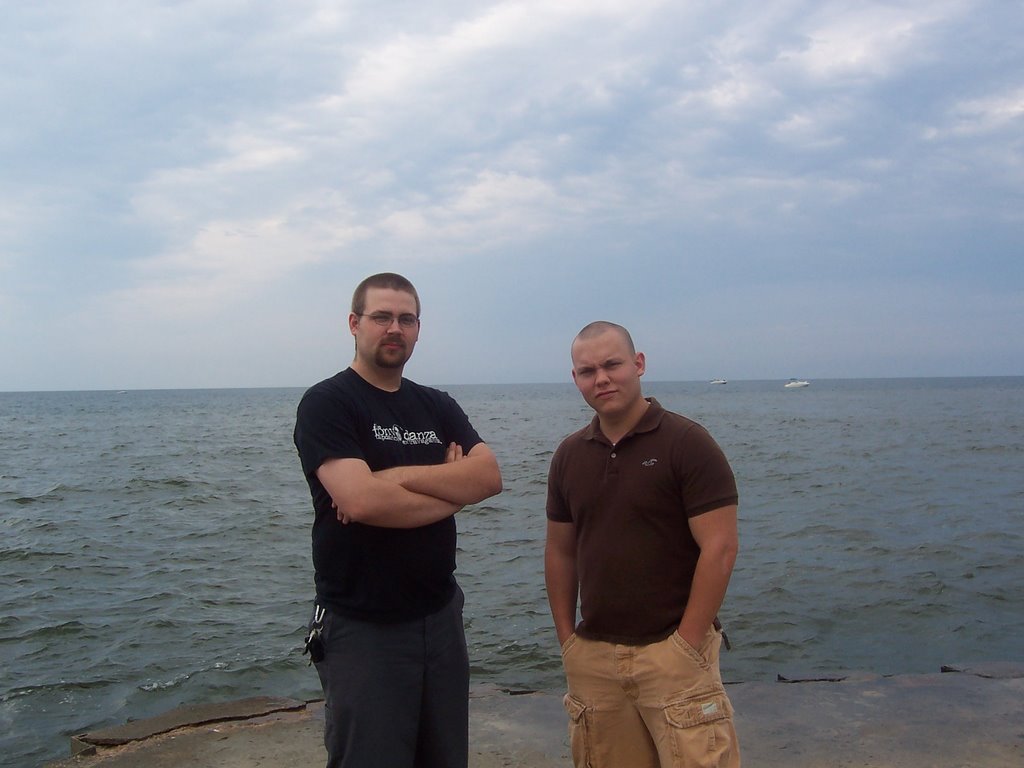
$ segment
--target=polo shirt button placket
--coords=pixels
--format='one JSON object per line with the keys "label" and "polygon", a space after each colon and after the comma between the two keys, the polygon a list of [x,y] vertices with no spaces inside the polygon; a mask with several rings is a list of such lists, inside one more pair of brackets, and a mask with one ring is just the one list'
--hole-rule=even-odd
{"label": "polo shirt button placket", "polygon": [[618,476],[617,462],[615,461],[617,457],[617,452],[614,445],[613,445],[608,455],[608,459],[606,463],[605,476],[607,480],[615,480]]}

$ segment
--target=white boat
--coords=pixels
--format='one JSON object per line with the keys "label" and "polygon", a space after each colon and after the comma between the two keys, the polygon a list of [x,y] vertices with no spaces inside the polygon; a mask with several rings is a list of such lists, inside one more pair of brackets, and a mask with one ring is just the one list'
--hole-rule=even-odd
{"label": "white boat", "polygon": [[709,383],[713,385],[722,385],[727,384],[727,380],[719,378],[710,381]]}
{"label": "white boat", "polygon": [[801,388],[809,386],[809,382],[805,380],[791,379],[783,386],[786,388]]}

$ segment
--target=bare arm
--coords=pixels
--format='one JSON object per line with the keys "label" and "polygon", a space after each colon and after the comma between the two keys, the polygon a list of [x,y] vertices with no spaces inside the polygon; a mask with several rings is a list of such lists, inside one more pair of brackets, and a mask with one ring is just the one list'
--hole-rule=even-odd
{"label": "bare arm", "polygon": [[460,506],[477,503],[500,492],[502,488],[502,479],[496,459],[490,448],[484,443],[478,443],[463,458],[460,446],[453,444],[448,447],[448,456],[444,464],[402,466],[386,469],[373,473],[377,478],[395,483],[409,491],[442,499]]}
{"label": "bare arm", "polygon": [[397,528],[417,528],[446,518],[457,512],[463,505],[433,496],[408,490],[397,484],[374,475],[362,459],[329,459],[317,469],[317,476],[332,498],[340,521],[346,523],[354,521],[380,527]]}
{"label": "bare arm", "polygon": [[545,550],[545,581],[549,605],[559,643],[563,644],[575,630],[578,592],[578,577],[576,563],[576,538],[574,523],[562,523],[548,520]]}
{"label": "bare arm", "polygon": [[689,518],[690,529],[701,551],[698,559],[688,602],[678,628],[679,635],[694,648],[700,648],[707,632],[713,622],[724,599],[738,551],[737,505],[729,505]]}

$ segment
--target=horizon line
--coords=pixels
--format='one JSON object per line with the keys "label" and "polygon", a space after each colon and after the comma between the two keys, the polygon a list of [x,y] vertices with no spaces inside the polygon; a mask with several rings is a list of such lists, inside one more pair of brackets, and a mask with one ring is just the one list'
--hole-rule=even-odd
{"label": "horizon line", "polygon": [[[192,391],[270,390],[279,389],[308,389],[312,384],[296,385],[245,385],[153,387],[103,387],[79,389],[0,389],[0,394],[85,393],[90,392],[105,393]],[[967,375],[885,376],[807,377],[796,377],[811,382],[864,381],[884,381],[962,379],[1003,379],[1024,378],[1024,374],[972,374]],[[431,387],[460,386],[482,386],[486,387],[572,385],[572,380],[556,381],[473,382],[448,382],[424,384]],[[712,379],[646,379],[649,384],[710,384]],[[767,377],[763,378],[741,378],[725,379],[726,384],[733,382],[740,383],[787,382],[795,377]]]}

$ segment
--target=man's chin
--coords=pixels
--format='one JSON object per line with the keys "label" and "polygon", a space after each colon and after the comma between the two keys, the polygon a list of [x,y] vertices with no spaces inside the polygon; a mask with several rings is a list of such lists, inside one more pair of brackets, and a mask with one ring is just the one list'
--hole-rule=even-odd
{"label": "man's chin", "polygon": [[403,367],[407,361],[408,357],[404,352],[397,356],[377,355],[375,361],[378,367],[385,369],[399,369]]}

